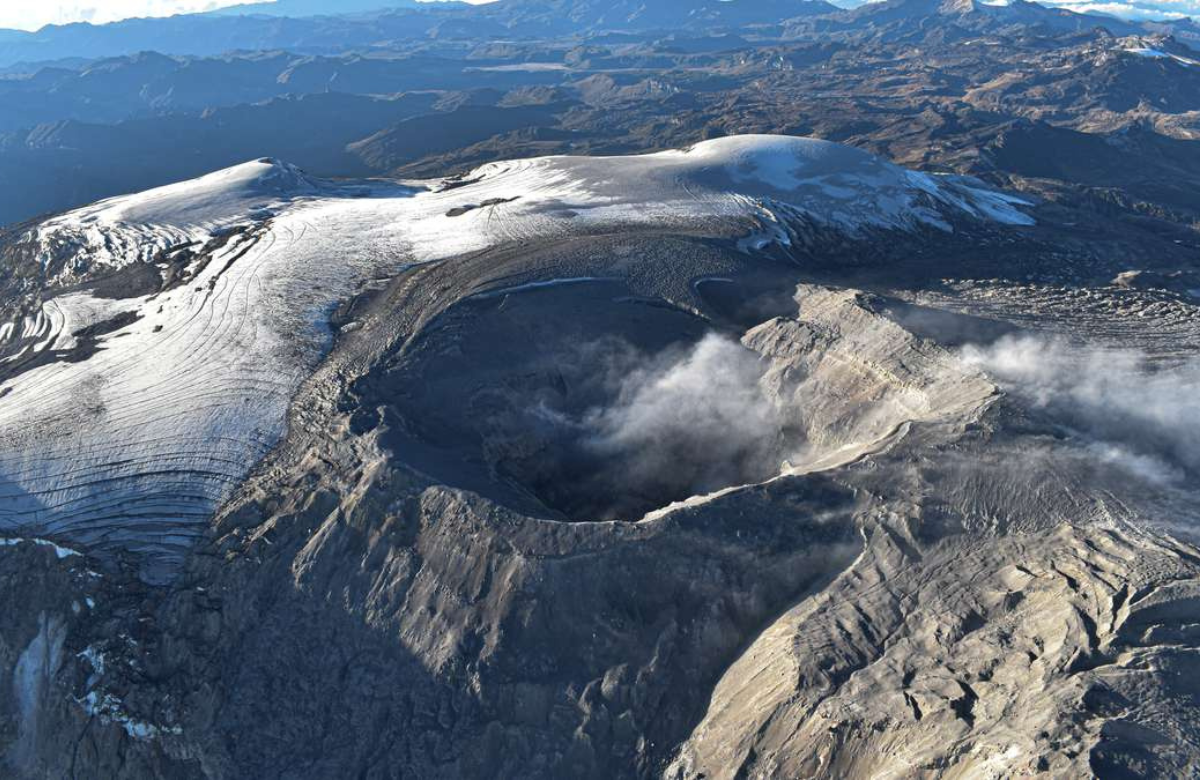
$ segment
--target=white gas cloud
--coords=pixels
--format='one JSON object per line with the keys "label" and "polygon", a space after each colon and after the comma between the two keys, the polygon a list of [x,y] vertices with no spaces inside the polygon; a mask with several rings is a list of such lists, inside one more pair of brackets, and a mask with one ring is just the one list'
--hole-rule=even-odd
{"label": "white gas cloud", "polygon": [[1034,406],[1045,410],[1079,433],[1089,454],[1157,483],[1179,483],[1200,473],[1200,362],[1161,368],[1137,351],[1082,347],[1057,339],[1024,336],[1007,337],[989,346],[968,346],[961,351],[966,362],[984,369],[1006,389],[1028,400]]}
{"label": "white gas cloud", "polygon": [[629,477],[643,482],[675,483],[694,493],[708,492],[779,469],[778,439],[782,424],[777,408],[765,398],[759,384],[765,369],[759,355],[728,338],[710,333],[685,354],[627,369],[616,404],[589,412],[584,422],[590,448],[629,471]]}

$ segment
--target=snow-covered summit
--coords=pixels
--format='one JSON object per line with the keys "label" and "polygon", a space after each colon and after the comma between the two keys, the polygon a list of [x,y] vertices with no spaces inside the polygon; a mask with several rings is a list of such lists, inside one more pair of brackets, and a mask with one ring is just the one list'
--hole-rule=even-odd
{"label": "snow-covered summit", "polygon": [[418,260],[434,259],[518,237],[560,234],[611,223],[755,217],[778,223],[797,217],[856,236],[868,229],[911,229],[923,225],[947,229],[956,218],[975,218],[1008,224],[1031,224],[1022,200],[995,191],[971,178],[911,172],[859,149],[818,139],[765,135],[740,135],[701,142],[686,149],[631,156],[599,157],[548,157],[486,164],[449,187],[429,182],[414,182],[421,197],[411,198],[415,190],[379,182],[352,185],[314,178],[292,165],[267,157],[191,180],[100,202],[48,220],[35,231],[44,265],[69,257],[52,281],[69,283],[96,271],[148,260],[175,246],[202,244],[231,225],[261,221],[299,200],[318,201],[368,195],[404,212],[402,230],[418,249]]}
{"label": "snow-covered summit", "polygon": [[37,240],[42,248],[43,263],[49,265],[52,258],[65,252],[75,255],[67,267],[68,276],[80,276],[101,266],[111,268],[149,259],[161,250],[186,243],[202,243],[225,227],[268,214],[294,198],[315,195],[330,185],[307,175],[297,167],[269,157],[221,170],[199,178],[138,193],[107,199],[47,220],[37,230]]}
{"label": "snow-covered summit", "polygon": [[946,229],[955,218],[976,218],[1008,224],[1033,224],[1020,207],[1030,205],[1023,200],[999,193],[968,177],[933,175],[909,171],[864,151],[824,140],[772,135],[740,135],[701,142],[685,149],[643,155],[611,157],[551,157],[482,166],[469,178],[499,197],[506,191],[519,198],[509,212],[546,213],[545,204],[568,202],[598,219],[638,219],[650,203],[656,216],[666,210],[677,216],[746,213],[750,203],[769,209],[779,205],[816,223],[858,236],[866,229],[911,229],[923,224]]}
{"label": "snow-covered summit", "polygon": [[[218,171],[193,180],[177,183],[135,194],[108,199],[70,213],[63,220],[107,226],[142,224],[155,224],[182,227],[216,224],[243,216],[247,210],[279,199],[315,193],[320,189],[320,182],[310,177],[297,167],[271,158],[263,158]],[[59,220],[52,220],[47,226],[63,223]]]}

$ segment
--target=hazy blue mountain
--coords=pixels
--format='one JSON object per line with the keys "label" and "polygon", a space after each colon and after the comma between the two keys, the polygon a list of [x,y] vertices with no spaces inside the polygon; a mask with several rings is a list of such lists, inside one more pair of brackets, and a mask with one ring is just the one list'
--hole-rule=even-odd
{"label": "hazy blue mountain", "polygon": [[[294,17],[353,14],[399,8],[418,8],[427,7],[429,3],[415,0],[277,0],[269,3],[246,3],[210,11],[209,15],[226,16],[262,15]],[[447,0],[437,0],[438,6],[465,6],[468,4]]]}
{"label": "hazy blue mountain", "polygon": [[338,52],[383,41],[424,36],[448,10],[415,9],[395,12],[371,19],[348,17],[298,18],[259,16],[184,15],[158,19],[133,19],[107,25],[96,26],[84,23],[47,27],[35,33],[26,33],[0,39],[0,65],[51,60],[69,57],[97,58],[119,56],[149,50],[178,55],[206,56],[237,50],[286,49],[311,52]]}
{"label": "hazy blue mountain", "polygon": [[259,157],[279,154],[317,174],[360,175],[371,171],[359,156],[346,150],[347,145],[384,127],[430,110],[435,98],[430,93],[390,99],[331,93],[276,99],[265,103],[216,109],[201,117],[171,116],[134,120],[106,126],[67,120],[38,126],[27,132],[0,135],[0,180],[24,182],[27,186],[0,191],[0,224],[62,209],[66,204],[77,204],[192,177]]}
{"label": "hazy blue mountain", "polygon": [[474,59],[469,63],[430,55],[355,56],[321,57],[275,51],[209,58],[170,57],[152,52],[99,60],[80,67],[41,67],[34,73],[0,78],[0,134],[63,120],[74,120],[90,124],[106,124],[161,115],[195,115],[217,107],[266,101],[282,96],[327,93],[390,95],[413,90],[459,90],[486,87],[501,89],[557,81],[554,71],[478,70],[489,61]]}
{"label": "hazy blue mountain", "polygon": [[721,28],[778,22],[795,17],[808,16],[839,11],[837,7],[822,0],[656,0],[650,3],[643,0],[500,0],[494,4],[479,6],[476,14],[500,19],[512,27],[542,27],[560,32],[570,29],[604,29],[621,30],[644,29],[668,29],[700,26]]}

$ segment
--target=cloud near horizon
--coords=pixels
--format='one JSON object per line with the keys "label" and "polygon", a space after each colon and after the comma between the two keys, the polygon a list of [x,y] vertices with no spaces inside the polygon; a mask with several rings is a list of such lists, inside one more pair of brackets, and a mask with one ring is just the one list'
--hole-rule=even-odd
{"label": "cloud near horizon", "polygon": [[[1134,21],[1168,21],[1192,17],[1200,17],[1200,0],[1034,0],[1046,6],[1066,9],[1077,13],[1103,15]],[[844,8],[855,8],[864,4],[864,0],[830,0],[834,4]],[[988,4],[1003,4],[1006,0],[981,0]],[[881,2],[884,0],[865,0],[869,2]]]}
{"label": "cloud near horizon", "polygon": [[[210,11],[234,5],[275,2],[275,0],[0,0],[0,29],[36,30],[48,24],[65,24],[77,22],[104,24],[137,17],[159,17]],[[330,10],[336,9],[336,0],[330,0]],[[485,2],[489,0],[465,0],[474,3]],[[380,6],[387,4],[386,0],[381,0]]]}
{"label": "cloud near horizon", "polygon": [[1200,15],[1200,0],[1155,0],[1155,2],[1057,2],[1053,0],[1044,0],[1046,5],[1052,5],[1079,13],[1100,14],[1136,21],[1149,20],[1159,21],[1180,19]]}

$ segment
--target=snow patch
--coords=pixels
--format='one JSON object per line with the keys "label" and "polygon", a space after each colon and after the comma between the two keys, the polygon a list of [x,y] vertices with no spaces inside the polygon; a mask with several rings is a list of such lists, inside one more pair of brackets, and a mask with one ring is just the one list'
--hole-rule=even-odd
{"label": "snow patch", "polygon": [[13,546],[25,543],[30,543],[45,547],[49,547],[53,549],[57,558],[61,560],[67,558],[77,556],[82,556],[82,553],[76,550],[58,545],[58,544],[46,539],[36,538],[24,538],[8,537],[6,538],[0,538],[0,547]]}
{"label": "snow patch", "polygon": [[1200,65],[1200,61],[1148,47],[1133,47],[1125,49],[1126,52],[1141,57],[1153,59],[1163,59],[1172,60],[1186,66],[1196,66]]}
{"label": "snow patch", "polygon": [[104,674],[105,668],[105,658],[104,654],[93,646],[89,646],[76,655],[88,662],[93,671],[87,683],[89,688],[94,686],[96,682]]}
{"label": "snow patch", "polygon": [[110,694],[91,691],[84,698],[77,701],[88,715],[97,718],[104,723],[115,723],[121,726],[130,737],[141,740],[147,740],[166,735],[179,735],[183,730],[178,726],[162,726],[138,719],[125,712],[121,700]]}

